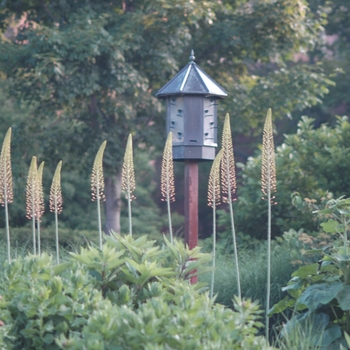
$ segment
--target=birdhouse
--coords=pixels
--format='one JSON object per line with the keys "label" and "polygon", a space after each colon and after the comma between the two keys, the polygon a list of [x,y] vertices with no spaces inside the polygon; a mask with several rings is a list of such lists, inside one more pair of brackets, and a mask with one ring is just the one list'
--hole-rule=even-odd
{"label": "birdhouse", "polygon": [[166,99],[166,108],[167,112],[166,123],[166,128],[167,134],[171,131],[173,135],[173,160],[213,160],[215,157],[215,149],[217,146],[217,110],[218,100],[227,96],[226,91],[221,87],[194,62],[195,57],[192,50],[189,63],[165,85],[155,94],[159,98]]}

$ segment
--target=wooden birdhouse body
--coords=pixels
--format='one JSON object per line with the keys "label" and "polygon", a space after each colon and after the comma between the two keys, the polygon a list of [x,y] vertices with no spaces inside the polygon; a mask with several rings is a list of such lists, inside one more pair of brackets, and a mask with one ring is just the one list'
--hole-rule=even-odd
{"label": "wooden birdhouse body", "polygon": [[[184,160],[188,159],[197,160],[213,160],[215,157],[215,149],[217,146],[217,103],[218,99],[226,97],[227,93],[198,66],[192,61],[157,92],[157,98],[165,98],[167,102],[167,117],[166,130],[167,134],[171,131],[173,134],[173,156],[174,160]],[[191,58],[195,59],[192,54]]]}

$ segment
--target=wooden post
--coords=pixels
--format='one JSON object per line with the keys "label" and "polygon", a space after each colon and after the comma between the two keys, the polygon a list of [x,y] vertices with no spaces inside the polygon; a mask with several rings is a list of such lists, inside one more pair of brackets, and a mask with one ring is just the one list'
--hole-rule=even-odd
{"label": "wooden post", "polygon": [[[186,160],[185,163],[185,197],[184,195],[185,201],[184,205],[185,217],[185,241],[191,250],[198,245],[198,160]],[[194,275],[191,279],[191,283],[193,284],[198,282],[198,277]]]}

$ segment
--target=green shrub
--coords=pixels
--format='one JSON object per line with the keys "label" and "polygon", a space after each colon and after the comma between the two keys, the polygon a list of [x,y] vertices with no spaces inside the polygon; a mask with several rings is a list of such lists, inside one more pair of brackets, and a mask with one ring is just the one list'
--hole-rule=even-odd
{"label": "green shrub", "polygon": [[81,334],[74,334],[68,339],[63,335],[58,342],[64,349],[76,350],[85,349],[170,349],[186,350],[205,349],[249,349],[254,350],[267,349],[265,338],[255,336],[259,324],[256,320],[257,305],[247,302],[237,306],[237,313],[218,305],[214,305],[207,295],[196,296],[188,286],[182,293],[173,295],[171,305],[159,296],[149,299],[136,310],[105,303],[105,308],[95,311],[89,319]]}
{"label": "green shrub", "polygon": [[[5,333],[2,327],[0,330],[5,348],[18,349],[60,349],[55,343],[55,338],[69,330],[78,331],[86,322],[93,309],[103,302],[102,294],[92,287],[92,276],[81,271],[76,264],[69,263],[70,267],[64,266],[53,267],[52,260],[46,253],[40,257],[36,256],[29,256],[24,259],[19,258],[12,262],[5,270],[1,283],[1,318],[6,326]],[[63,267],[65,271],[58,275],[59,270]]]}
{"label": "green shrub", "polygon": [[200,247],[191,251],[177,241],[172,246],[166,239],[162,246],[156,246],[154,241],[147,240],[146,236],[138,238],[116,236],[107,238],[102,250],[91,246],[84,248],[60,265],[54,265],[50,256],[44,253],[41,257],[30,255],[24,258],[18,258],[5,267],[0,285],[0,339],[5,349],[150,349],[266,349],[266,342],[264,338],[256,336],[257,330],[261,325],[258,321],[259,312],[256,304],[247,301],[241,302],[236,300],[235,311],[217,305],[209,299],[201,284],[190,285],[188,279],[194,269],[200,273],[212,256],[200,252]]}
{"label": "green shrub", "polygon": [[[302,198],[316,199],[320,203],[327,197],[327,191],[331,192],[337,197],[343,195],[350,195],[349,189],[350,177],[350,123],[346,117],[340,118],[334,128],[324,125],[317,129],[313,129],[313,119],[304,117],[299,123],[297,133],[286,136],[283,144],[276,149],[276,157],[277,192],[276,197],[277,205],[273,207],[272,226],[272,232],[273,236],[279,236],[291,228],[298,230],[302,228],[307,232],[318,231],[318,224],[309,213],[297,210],[292,204],[291,194],[297,190]],[[250,157],[245,165],[240,164],[242,177],[241,182],[237,188],[237,202],[234,207],[237,231],[258,238],[266,238],[267,205],[261,198],[261,154],[254,157]],[[221,210],[219,224],[223,227],[230,227],[229,215]]]}
{"label": "green shrub", "polygon": [[292,278],[287,286],[282,289],[290,294],[280,301],[270,310],[270,315],[288,310],[294,310],[294,316],[284,325],[281,334],[285,339],[291,338],[302,329],[309,328],[313,346],[330,347],[338,349],[342,343],[345,348],[346,342],[344,331],[350,333],[350,301],[349,297],[350,289],[350,251],[348,239],[350,219],[350,199],[346,199],[342,198],[328,200],[324,209],[318,211],[319,216],[325,217],[329,220],[321,224],[323,231],[333,236],[335,235],[339,237],[330,244],[325,245],[322,249],[311,250],[305,253],[321,255],[322,259],[315,263],[302,266],[292,274]]}

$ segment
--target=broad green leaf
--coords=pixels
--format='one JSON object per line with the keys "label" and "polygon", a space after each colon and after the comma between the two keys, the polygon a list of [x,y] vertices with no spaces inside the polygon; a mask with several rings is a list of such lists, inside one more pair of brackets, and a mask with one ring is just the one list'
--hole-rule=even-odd
{"label": "broad green leaf", "polygon": [[54,336],[52,335],[53,334],[47,333],[42,339],[45,344],[52,344],[54,341]]}
{"label": "broad green leaf", "polygon": [[331,344],[337,339],[342,337],[342,330],[340,326],[334,324],[329,327],[322,332],[322,337],[321,346],[325,348],[329,346]]}
{"label": "broad green leaf", "polygon": [[304,281],[302,279],[298,278],[295,283],[290,283],[286,286],[281,288],[281,289],[283,292],[293,290],[298,290],[302,288],[304,284]]}
{"label": "broad green leaf", "polygon": [[306,306],[310,311],[314,311],[318,306],[319,304],[323,304],[323,305],[327,304],[332,301],[343,287],[343,284],[340,282],[329,284],[323,283],[312,285],[306,288],[302,294],[297,300],[297,304],[302,304]]}
{"label": "broad green leaf", "polygon": [[52,269],[55,275],[59,275],[60,274],[64,271],[72,266],[72,263],[70,262],[65,262],[63,263],[62,263],[53,267]]}
{"label": "broad green leaf", "polygon": [[308,250],[304,252],[303,251],[303,255],[310,255],[319,254],[323,252],[323,249],[311,249],[313,250]]}
{"label": "broad green leaf", "polygon": [[308,276],[317,274],[318,269],[319,265],[317,263],[309,265],[303,266],[302,266],[296,271],[292,274],[292,277],[296,277],[305,278],[310,277]]}
{"label": "broad green leaf", "polygon": [[269,310],[268,315],[270,317],[274,314],[276,314],[282,312],[287,309],[292,308],[295,304],[295,299],[291,299],[289,298],[291,297],[287,296],[281,300],[277,303]]}
{"label": "broad green leaf", "polygon": [[336,221],[332,219],[331,219],[324,223],[321,223],[322,228],[323,228],[326,233],[335,233],[339,232],[339,228],[340,224]]}
{"label": "broad green leaf", "polygon": [[350,285],[344,285],[343,288],[338,293],[336,297],[339,303],[340,308],[344,311],[350,310]]}

